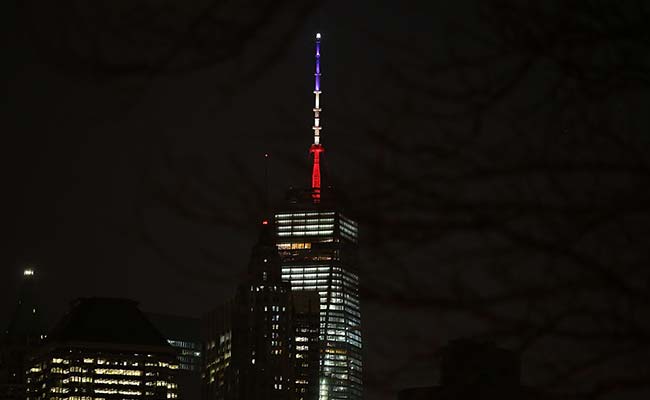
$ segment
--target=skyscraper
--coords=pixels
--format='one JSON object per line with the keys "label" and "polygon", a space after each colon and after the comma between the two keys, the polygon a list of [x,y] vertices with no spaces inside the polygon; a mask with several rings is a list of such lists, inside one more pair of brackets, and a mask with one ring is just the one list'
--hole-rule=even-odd
{"label": "skyscraper", "polygon": [[25,372],[27,364],[27,356],[39,347],[46,335],[46,327],[43,321],[41,308],[38,299],[38,292],[36,288],[36,268],[28,267],[23,270],[22,280],[17,303],[9,325],[0,337],[0,399],[24,399],[26,390],[26,379]]}
{"label": "skyscraper", "polygon": [[290,287],[288,283],[281,280],[280,261],[277,250],[274,245],[272,228],[264,221],[258,243],[254,246],[248,270],[248,278],[239,288],[235,300],[235,316],[233,320],[233,365],[238,371],[237,376],[239,387],[239,400],[269,399],[286,400],[293,399],[294,387],[293,362],[292,358],[293,334],[291,330]]}
{"label": "skyscraper", "polygon": [[[207,400],[253,400],[260,399],[291,400],[296,398],[294,343],[295,331],[293,320],[295,315],[300,323],[300,332],[305,341],[301,346],[309,347],[310,334],[318,327],[309,319],[309,306],[302,306],[299,314],[294,314],[290,284],[281,278],[280,259],[274,241],[274,230],[268,221],[264,221],[259,239],[252,252],[246,280],[239,285],[235,298],[204,317],[204,339],[205,351],[203,379],[203,398]],[[306,382],[311,375],[303,369],[299,372]],[[309,358],[304,350],[300,357]]]}
{"label": "skyscraper", "polygon": [[321,186],[321,156],[325,149],[321,141],[321,117],[320,96],[321,92],[320,45],[321,35],[317,33],[315,53],[314,122],[314,141],[310,148],[312,159],[311,187],[305,190],[291,189],[287,197],[287,204],[274,215],[276,245],[282,260],[282,279],[290,282],[293,291],[317,291],[320,297],[319,362],[319,400],[362,399],[362,348],[357,245],[358,237],[358,224],[343,214],[334,197],[333,190]]}

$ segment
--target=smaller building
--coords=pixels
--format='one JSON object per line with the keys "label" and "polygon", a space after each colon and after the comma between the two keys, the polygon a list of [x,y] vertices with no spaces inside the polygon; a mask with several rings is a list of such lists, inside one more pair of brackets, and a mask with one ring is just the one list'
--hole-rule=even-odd
{"label": "smaller building", "polygon": [[398,400],[463,400],[490,399],[513,400],[540,400],[551,398],[539,391],[521,385],[520,378],[520,360],[518,354],[512,351],[500,348],[493,344],[466,339],[452,341],[442,349],[441,374],[441,384],[436,386],[412,388],[399,391]]}
{"label": "smaller building", "polygon": [[232,340],[233,306],[231,300],[215,308],[204,315],[201,322],[201,333],[203,344],[203,353],[201,377],[201,398],[205,400],[214,400],[235,399],[237,386],[232,366]]}
{"label": "smaller building", "polygon": [[177,391],[176,374],[178,367],[175,351],[139,309],[135,301],[123,299],[97,298],[87,298],[74,301],[72,307],[50,334],[42,347],[31,359],[27,373],[27,399],[75,399],[79,400],[94,399],[172,399],[178,397]]}
{"label": "smaller building", "polygon": [[200,397],[200,374],[202,362],[201,333],[200,335],[200,319],[191,317],[153,313],[147,313],[146,315],[160,333],[164,336],[167,341],[177,351],[177,360],[179,367],[177,374],[177,381],[179,389],[179,397],[185,400],[198,400]]}

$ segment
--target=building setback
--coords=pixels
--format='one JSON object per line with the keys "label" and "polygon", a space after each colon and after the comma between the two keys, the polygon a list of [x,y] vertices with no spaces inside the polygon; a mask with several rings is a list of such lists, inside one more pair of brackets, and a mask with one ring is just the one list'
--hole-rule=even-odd
{"label": "building setback", "polygon": [[32,357],[27,374],[27,399],[57,399],[80,400],[143,399],[152,400],[177,398],[177,385],[175,377],[178,366],[175,351],[138,308],[135,301],[121,299],[88,298],[77,300],[48,337],[41,349]]}

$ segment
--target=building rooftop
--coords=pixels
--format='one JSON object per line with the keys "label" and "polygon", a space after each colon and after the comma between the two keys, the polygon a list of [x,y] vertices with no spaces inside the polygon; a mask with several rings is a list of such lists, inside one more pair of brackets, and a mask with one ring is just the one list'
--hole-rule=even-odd
{"label": "building rooftop", "polygon": [[59,322],[49,336],[50,341],[69,342],[85,342],[169,347],[166,340],[161,334],[139,309],[136,301],[126,299],[108,298],[81,298],[74,301],[70,310]]}

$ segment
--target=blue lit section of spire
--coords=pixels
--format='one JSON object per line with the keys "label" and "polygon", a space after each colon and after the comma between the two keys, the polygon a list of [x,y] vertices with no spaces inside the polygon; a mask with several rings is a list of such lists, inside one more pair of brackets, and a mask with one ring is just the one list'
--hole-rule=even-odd
{"label": "blue lit section of spire", "polygon": [[320,40],[321,36],[319,32],[316,35],[316,55],[315,53],[316,61],[315,83],[315,91],[319,91],[320,89]]}

